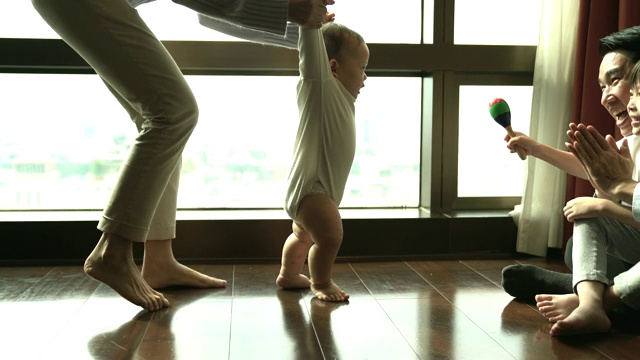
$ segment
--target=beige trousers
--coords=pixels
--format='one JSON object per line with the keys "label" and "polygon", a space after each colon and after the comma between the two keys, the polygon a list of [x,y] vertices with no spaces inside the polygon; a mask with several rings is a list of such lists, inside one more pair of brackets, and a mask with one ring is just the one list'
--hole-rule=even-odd
{"label": "beige trousers", "polygon": [[121,167],[118,180],[97,228],[104,232],[115,233],[133,241],[143,242],[147,239],[171,239],[175,237],[175,219],[181,155],[198,119],[198,109],[196,101],[180,70],[168,52],[126,0],[32,0],[32,4],[42,17],[61,37],[72,48],[90,65],[103,80],[136,124],[138,133],[130,152]]}

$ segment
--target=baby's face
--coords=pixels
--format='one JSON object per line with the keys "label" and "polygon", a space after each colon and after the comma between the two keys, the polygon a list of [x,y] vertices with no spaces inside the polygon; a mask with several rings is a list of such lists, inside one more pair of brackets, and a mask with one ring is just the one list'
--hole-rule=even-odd
{"label": "baby's face", "polygon": [[630,96],[629,101],[627,107],[627,111],[631,120],[632,131],[634,135],[640,135],[640,114],[639,110],[640,102],[640,83],[636,83],[635,85],[631,87],[629,92]]}
{"label": "baby's face", "polygon": [[334,70],[334,75],[354,98],[357,99],[360,89],[364,87],[364,81],[368,78],[365,72],[369,59],[369,50],[367,46],[364,42],[358,44],[356,40],[350,39],[349,44],[342,50],[341,59],[338,63],[338,65]]}

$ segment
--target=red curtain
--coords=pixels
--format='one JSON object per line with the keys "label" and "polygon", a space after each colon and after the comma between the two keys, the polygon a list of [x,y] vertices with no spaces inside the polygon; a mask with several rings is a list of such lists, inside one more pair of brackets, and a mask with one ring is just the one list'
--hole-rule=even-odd
{"label": "red curtain", "polygon": [[[571,121],[575,123],[582,123],[596,127],[602,134],[615,134],[616,138],[620,139],[620,134],[609,114],[600,103],[601,93],[597,80],[601,58],[598,51],[599,39],[614,32],[633,26],[640,25],[640,0],[580,0],[577,41],[575,64],[574,86]],[[572,176],[568,176],[566,196],[566,201],[582,196],[593,196],[594,190],[589,182]],[[565,244],[572,234],[573,224],[565,220]]]}

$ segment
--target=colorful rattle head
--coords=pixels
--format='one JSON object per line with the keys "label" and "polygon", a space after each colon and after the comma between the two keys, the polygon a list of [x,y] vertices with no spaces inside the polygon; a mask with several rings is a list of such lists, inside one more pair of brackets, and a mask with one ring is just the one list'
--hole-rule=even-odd
{"label": "colorful rattle head", "polygon": [[489,111],[494,120],[502,126],[506,128],[506,127],[511,125],[511,114],[510,109],[506,101],[500,98],[495,98],[490,104]]}

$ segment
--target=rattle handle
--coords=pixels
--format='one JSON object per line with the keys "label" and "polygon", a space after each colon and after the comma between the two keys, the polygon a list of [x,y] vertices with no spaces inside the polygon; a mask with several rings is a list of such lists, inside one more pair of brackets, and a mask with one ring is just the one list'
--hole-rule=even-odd
{"label": "rattle handle", "polygon": [[[516,145],[515,148],[516,151],[519,157],[523,160],[525,160],[527,157],[525,150],[520,147]],[[516,137],[517,135],[513,130],[511,127],[511,125],[509,125],[505,127],[505,128],[510,137]]]}

